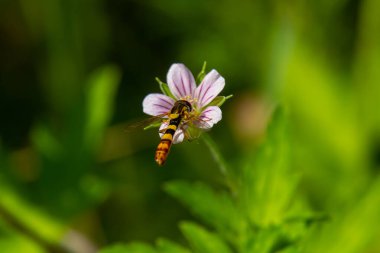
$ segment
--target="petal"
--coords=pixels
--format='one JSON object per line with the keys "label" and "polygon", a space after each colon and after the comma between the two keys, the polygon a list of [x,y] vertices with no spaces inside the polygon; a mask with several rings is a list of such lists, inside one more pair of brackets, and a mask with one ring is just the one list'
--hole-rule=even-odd
{"label": "petal", "polygon": [[187,67],[183,64],[173,64],[170,68],[167,75],[167,82],[170,90],[174,96],[178,99],[184,98],[184,97],[188,96],[192,96],[193,93],[196,87],[195,81],[193,76],[192,74]]}
{"label": "petal", "polygon": [[206,75],[201,83],[196,89],[195,91],[194,98],[196,98],[198,102],[198,107],[201,108],[205,106],[213,100],[221,91],[224,87],[225,83],[225,79],[215,70],[213,69]]}
{"label": "petal", "polygon": [[155,94],[150,94],[145,97],[143,101],[143,112],[150,115],[155,116],[161,115],[170,112],[170,111],[174,105],[175,101],[171,98],[167,96],[162,94],[154,93]]}
{"label": "petal", "polygon": [[[176,144],[182,142],[184,139],[184,132],[182,128],[179,129],[178,128],[174,134],[173,139],[173,144]],[[162,123],[159,129],[160,130],[166,129],[168,126],[168,122],[164,122],[163,125]],[[162,138],[162,137],[164,133],[165,132],[159,132],[160,137]]]}
{"label": "petal", "polygon": [[174,135],[173,140],[173,144],[176,144],[181,143],[184,139],[184,135],[185,137],[183,129],[182,130],[181,128],[177,130]]}
{"label": "petal", "polygon": [[222,113],[221,109],[217,106],[209,106],[203,111],[199,117],[200,121],[194,123],[200,128],[205,129],[207,129],[212,128],[214,124],[215,124],[221,120],[222,118]]}

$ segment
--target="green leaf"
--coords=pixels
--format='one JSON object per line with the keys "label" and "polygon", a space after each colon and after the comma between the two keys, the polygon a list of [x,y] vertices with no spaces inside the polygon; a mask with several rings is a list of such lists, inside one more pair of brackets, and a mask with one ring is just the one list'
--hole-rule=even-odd
{"label": "green leaf", "polygon": [[132,242],[134,243],[124,244],[118,244],[101,249],[99,253],[157,253],[157,251],[151,246],[147,244],[138,242]]}
{"label": "green leaf", "polygon": [[[282,94],[284,99],[291,107],[293,118],[300,122],[296,138],[304,142],[302,149],[301,163],[310,163],[308,173],[314,185],[324,185],[319,189],[322,195],[326,195],[328,201],[334,202],[338,205],[350,200],[351,196],[361,190],[360,185],[365,181],[366,173],[363,173],[363,165],[367,159],[366,152],[366,129],[365,125],[368,121],[363,119],[371,114],[357,114],[356,109],[358,101],[355,97],[361,93],[354,89],[342,89],[348,80],[343,79],[340,71],[332,71],[333,64],[303,45],[296,44],[284,69],[284,77]],[[363,85],[353,86],[360,89],[367,86],[363,83]],[[367,92],[373,93],[373,90],[367,88]],[[364,82],[360,79],[354,78],[355,81]],[[379,82],[375,82],[377,87],[380,87]],[[366,102],[371,101],[366,95]],[[328,163],[329,169],[325,168]],[[379,115],[377,110],[375,116]],[[375,57],[378,61],[380,57]],[[365,80],[370,82],[370,78]],[[327,169],[321,170],[322,167]],[[314,159],[317,157],[322,159]]]}
{"label": "green leaf", "polygon": [[161,253],[191,253],[188,249],[178,244],[166,239],[162,238],[161,238],[159,239],[158,239],[156,244],[157,244],[158,251]]}
{"label": "green leaf", "polygon": [[[371,245],[377,245],[378,245],[378,239],[380,236],[380,221],[379,217],[380,209],[380,178],[378,175],[368,187],[362,196],[343,209],[339,209],[333,214],[334,218],[328,223],[324,224],[323,230],[319,229],[314,229],[310,232],[308,237],[305,241],[305,252],[324,252],[328,253],[339,252],[351,253],[368,252],[372,250]],[[373,252],[378,252],[378,247],[375,247]]]}
{"label": "green leaf", "polygon": [[204,228],[194,223],[188,222],[183,222],[180,224],[180,228],[186,238],[189,242],[192,248],[198,253],[231,253],[231,251],[225,242],[216,234],[208,231]]}
{"label": "green leaf", "polygon": [[301,253],[301,251],[297,248],[299,247],[291,246],[293,247],[288,247],[282,250],[278,251],[275,252],[277,253]]}
{"label": "green leaf", "polygon": [[176,99],[170,90],[168,86],[169,85],[163,82],[157,77],[155,79],[159,84],[160,89],[162,92],[164,94],[174,99]]}
{"label": "green leaf", "polygon": [[97,148],[105,128],[112,116],[114,99],[120,78],[120,71],[114,66],[109,65],[101,68],[93,73],[90,78],[88,84],[88,88],[86,96],[87,98],[87,106],[85,132],[85,142],[90,149]]}
{"label": "green leaf", "polygon": [[0,218],[0,252],[15,252],[38,253],[46,253],[45,249],[35,241],[15,229]]}
{"label": "green leaf", "polygon": [[232,95],[228,95],[230,96],[218,96],[213,99],[206,107],[209,106],[217,106],[219,107],[224,104],[224,102],[234,96]]}
{"label": "green leaf", "polygon": [[287,230],[284,230],[283,224],[278,226],[260,227],[254,234],[252,233],[248,234],[248,238],[247,238],[245,246],[243,248],[242,252],[251,253],[273,253],[286,252],[286,250],[293,247],[296,241],[293,237],[289,235]]}
{"label": "green leaf", "polygon": [[57,158],[62,151],[62,146],[53,134],[50,129],[45,126],[41,124],[38,124],[32,131],[31,136],[33,143],[33,145],[39,153],[53,160]]}
{"label": "green leaf", "polygon": [[196,81],[197,84],[200,84],[204,78],[206,74],[206,69],[207,63],[208,62],[204,61],[201,71],[198,75]]}
{"label": "green leaf", "polygon": [[259,151],[253,149],[253,154],[249,154],[246,165],[243,170],[243,174],[241,178],[242,195],[243,205],[245,210],[253,223],[263,227],[273,224],[278,224],[282,222],[286,216],[287,211],[289,210],[291,201],[294,196],[295,187],[297,187],[298,177],[290,165],[290,151],[287,124],[284,111],[281,108],[276,110],[268,129],[266,142],[260,147]]}
{"label": "green leaf", "polygon": [[0,176],[0,209],[7,213],[11,214],[13,219],[17,220],[17,222],[27,229],[34,232],[32,233],[40,239],[46,242],[53,244],[59,243],[65,231],[66,227],[56,220],[51,217],[46,213],[38,207],[33,205],[24,199],[4,180]]}
{"label": "green leaf", "polygon": [[246,225],[244,221],[231,198],[227,193],[223,192],[216,193],[211,188],[204,184],[198,183],[191,184],[183,181],[175,181],[166,184],[165,189],[169,194],[177,198],[184,204],[189,207],[192,212],[204,220],[208,224],[212,226],[216,229],[226,238],[232,241],[243,231]]}

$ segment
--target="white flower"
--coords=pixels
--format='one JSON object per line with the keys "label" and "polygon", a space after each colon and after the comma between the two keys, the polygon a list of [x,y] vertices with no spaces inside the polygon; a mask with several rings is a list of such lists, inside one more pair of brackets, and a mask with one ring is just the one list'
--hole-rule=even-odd
{"label": "white flower", "polygon": [[[206,130],[211,128],[222,119],[222,112],[219,106],[223,103],[210,103],[215,99],[225,86],[225,79],[215,70],[211,70],[203,79],[199,86],[197,87],[194,77],[187,67],[183,64],[176,63],[172,65],[169,70],[167,76],[167,85],[170,92],[167,92],[167,95],[163,94],[155,93],[147,95],[143,101],[143,112],[153,116],[168,115],[173,107],[176,101],[181,100],[187,100],[192,106],[192,108],[190,120],[184,121],[182,123],[174,135],[173,143],[179,143],[183,141],[185,137],[189,137],[189,130],[192,128],[196,128]],[[163,118],[163,122],[161,125],[160,130],[167,128],[168,124],[168,120]],[[224,103],[225,97],[221,97]]]}

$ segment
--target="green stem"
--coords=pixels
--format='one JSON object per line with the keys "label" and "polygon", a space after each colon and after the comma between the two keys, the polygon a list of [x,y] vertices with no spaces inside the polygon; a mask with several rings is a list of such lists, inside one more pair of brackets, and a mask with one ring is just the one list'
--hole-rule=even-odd
{"label": "green stem", "polygon": [[217,147],[215,142],[212,139],[207,133],[204,133],[202,139],[206,145],[209,149],[214,159],[218,165],[219,168],[222,175],[227,177],[228,172],[227,171],[227,165],[219,151]]}
{"label": "green stem", "polygon": [[235,192],[235,188],[233,183],[232,183],[230,171],[229,172],[228,166],[226,162],[220,152],[216,144],[210,136],[209,134],[203,132],[202,139],[210,151],[211,154],[213,158],[217,164],[221,173],[225,178],[228,186],[232,192]]}

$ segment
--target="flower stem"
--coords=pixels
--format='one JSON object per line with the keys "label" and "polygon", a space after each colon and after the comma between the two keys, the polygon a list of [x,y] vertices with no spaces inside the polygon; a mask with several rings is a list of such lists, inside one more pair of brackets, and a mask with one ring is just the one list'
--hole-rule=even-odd
{"label": "flower stem", "polygon": [[201,138],[210,151],[211,154],[213,158],[217,164],[221,173],[225,178],[228,186],[232,192],[235,192],[235,188],[233,183],[232,182],[230,172],[227,164],[220,152],[216,144],[210,136],[209,134],[205,133],[203,133],[202,138]]}

